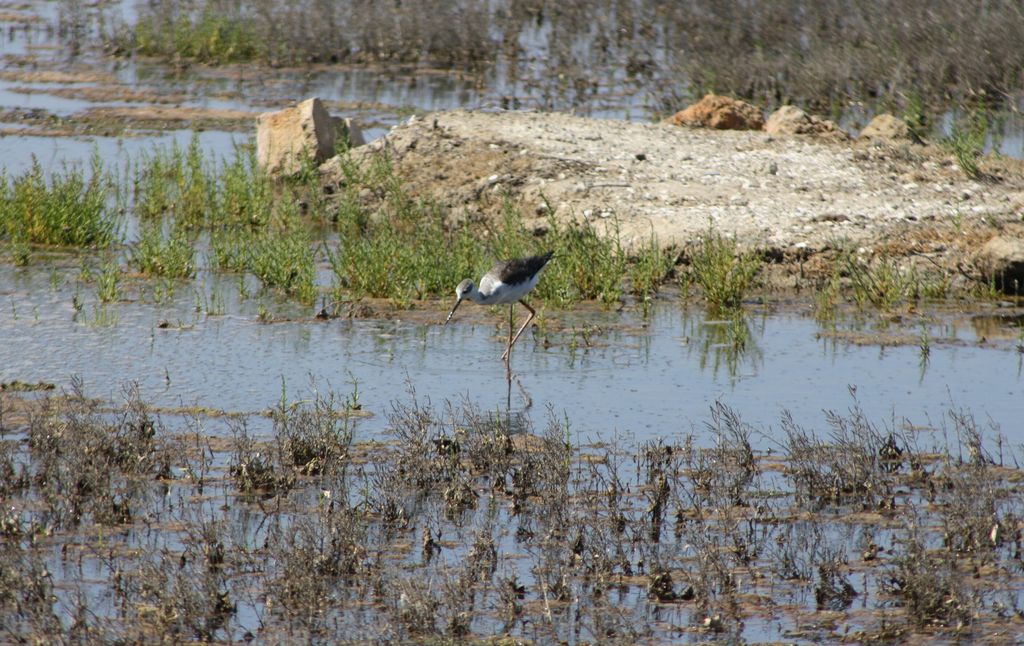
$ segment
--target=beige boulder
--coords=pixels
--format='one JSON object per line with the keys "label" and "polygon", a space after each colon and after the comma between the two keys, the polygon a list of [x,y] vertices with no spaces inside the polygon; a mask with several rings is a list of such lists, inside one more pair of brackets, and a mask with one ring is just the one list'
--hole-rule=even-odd
{"label": "beige boulder", "polygon": [[981,247],[975,257],[975,264],[981,272],[985,279],[989,281],[998,289],[1006,293],[1024,294],[1024,231],[1017,231],[1018,235],[999,235],[992,238]]}
{"label": "beige boulder", "polygon": [[304,155],[310,155],[314,163],[320,164],[335,154],[335,124],[318,97],[301,102],[295,107],[261,114],[257,118],[257,157],[259,165],[272,176],[291,175],[301,170]]}
{"label": "beige boulder", "polygon": [[787,105],[780,108],[770,115],[765,125],[765,131],[772,135],[809,135],[819,137],[844,140],[849,139],[849,135],[839,128],[834,122],[810,115],[801,109],[791,105]]}
{"label": "beige boulder", "polygon": [[760,109],[748,103],[719,95],[708,94],[698,102],[677,113],[666,119],[668,124],[728,130],[761,130],[764,126],[764,119]]}
{"label": "beige boulder", "polygon": [[873,118],[869,124],[862,130],[858,137],[858,141],[867,141],[891,143],[901,143],[912,142],[919,143],[918,139],[913,133],[905,121],[890,114],[879,114]]}

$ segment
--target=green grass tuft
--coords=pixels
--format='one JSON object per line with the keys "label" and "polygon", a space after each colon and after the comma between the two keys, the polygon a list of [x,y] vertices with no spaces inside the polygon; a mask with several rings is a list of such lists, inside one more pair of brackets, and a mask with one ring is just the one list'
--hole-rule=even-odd
{"label": "green grass tuft", "polygon": [[82,247],[106,247],[114,241],[118,223],[108,207],[109,184],[98,157],[94,157],[90,176],[80,169],[67,168],[47,178],[38,160],[33,157],[32,167],[23,175],[9,179],[0,175],[0,238],[10,239],[16,243]]}
{"label": "green grass tuft", "polygon": [[972,111],[967,117],[955,121],[948,137],[944,139],[943,144],[953,155],[958,165],[970,179],[979,179],[982,175],[978,162],[983,153],[988,131],[988,117],[983,110]]}
{"label": "green grass tuft", "polygon": [[710,229],[701,246],[696,251],[691,259],[690,278],[700,286],[708,306],[714,310],[733,310],[739,308],[747,292],[750,288],[763,263],[758,254],[753,251],[741,252],[735,239],[726,237]]}
{"label": "green grass tuft", "polygon": [[845,253],[839,264],[841,272],[848,277],[854,300],[861,309],[871,306],[884,311],[890,310],[898,303],[915,293],[915,277],[911,271],[901,269],[896,259],[883,257],[871,262],[860,258],[850,253]]}
{"label": "green grass tuft", "polygon": [[121,267],[114,261],[109,261],[103,268],[101,274],[97,277],[98,293],[98,298],[103,303],[110,303],[119,300],[121,296],[120,283]]}
{"label": "green grass tuft", "polygon": [[223,230],[214,234],[211,243],[211,253],[216,267],[232,271],[249,272],[258,277],[265,287],[278,289],[304,303],[312,303],[317,295],[315,257],[309,234],[301,223],[296,223],[285,229],[269,229],[257,232],[240,229]]}
{"label": "green grass tuft", "polygon": [[628,269],[632,294],[642,302],[647,302],[656,294],[659,286],[667,281],[675,265],[675,254],[661,248],[656,237],[652,235],[647,244],[638,251]]}
{"label": "green grass tuft", "polygon": [[145,230],[132,254],[132,261],[138,268],[140,272],[149,276],[159,276],[169,278],[192,278],[195,274],[196,268],[194,247],[184,232],[178,230],[168,237],[164,236],[159,226],[151,226]]}
{"label": "green grass tuft", "polygon": [[169,21],[148,15],[141,15],[134,31],[134,46],[141,55],[193,60],[204,63],[221,64],[251,61],[259,57],[264,49],[254,21],[244,16],[218,14],[213,8],[208,8],[195,15],[182,14]]}
{"label": "green grass tuft", "polygon": [[292,229],[255,238],[248,259],[248,270],[258,277],[265,286],[279,289],[305,303],[312,303],[316,297],[315,274],[315,259],[309,236],[305,229],[300,226]]}
{"label": "green grass tuft", "polygon": [[173,217],[177,225],[189,228],[200,228],[211,224],[217,210],[218,192],[217,179],[206,163],[199,143],[198,134],[194,134],[187,151],[182,151],[176,142],[169,148],[155,148],[151,153],[144,155],[136,167],[134,208],[137,215],[145,220]]}

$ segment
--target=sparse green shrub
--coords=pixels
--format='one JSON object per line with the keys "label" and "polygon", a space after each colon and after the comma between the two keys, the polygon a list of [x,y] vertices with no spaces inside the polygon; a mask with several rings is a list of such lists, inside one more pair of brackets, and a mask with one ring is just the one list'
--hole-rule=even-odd
{"label": "sparse green shrub", "polygon": [[104,266],[102,271],[97,279],[98,287],[98,296],[101,302],[106,303],[113,302],[119,300],[121,295],[119,285],[120,281],[121,269],[117,262],[111,261]]}
{"label": "sparse green shrub", "polygon": [[617,303],[622,295],[622,280],[627,266],[626,255],[619,244],[617,235],[603,237],[588,223],[571,222],[561,226],[552,219],[547,239],[542,244],[554,250],[555,256],[545,271],[546,275],[537,288],[538,294],[544,299],[563,306],[579,300],[599,300],[607,305]]}
{"label": "sparse green shrub", "polygon": [[83,169],[69,168],[54,172],[47,178],[39,161],[34,156],[31,168],[22,175],[8,180],[6,176],[0,175],[0,237],[23,243],[86,247],[90,246],[105,247],[114,241],[117,224],[114,216],[108,208],[109,184],[98,157],[94,157],[88,179]]}
{"label": "sparse green shrub", "polygon": [[889,310],[899,302],[915,293],[916,278],[912,271],[901,269],[896,258],[882,257],[870,262],[848,253],[843,256],[840,262],[841,272],[848,277],[855,301],[861,309],[870,305],[882,310]]}
{"label": "sparse green shrub", "polygon": [[970,179],[978,179],[982,175],[978,162],[983,152],[988,132],[988,120],[986,114],[982,111],[973,111],[968,116],[953,123],[949,136],[944,139],[943,144],[954,156],[958,165]]}
{"label": "sparse green shrub", "polygon": [[710,228],[708,233],[693,255],[691,261],[690,273],[692,278],[701,288],[709,308],[726,310],[738,308],[754,280],[762,265],[762,260],[755,251],[741,251],[735,239],[724,236]]}
{"label": "sparse green shrub", "polygon": [[183,152],[175,141],[169,148],[155,148],[137,163],[135,174],[135,212],[143,219],[149,220],[172,216],[179,227],[197,228],[207,225],[215,210],[217,188],[216,179],[207,169],[197,134],[193,134],[187,151]]}
{"label": "sparse green shrub", "polygon": [[266,226],[270,221],[274,208],[274,194],[272,181],[259,166],[253,145],[242,149],[236,149],[234,158],[229,162],[224,163],[220,173],[219,198],[216,211],[211,220],[211,226],[238,226],[259,227]]}
{"label": "sparse green shrub", "polygon": [[639,250],[629,266],[628,273],[630,279],[632,292],[640,301],[648,301],[657,291],[659,286],[667,280],[674,267],[674,255],[667,250],[660,248],[658,241],[653,235],[647,244]]}
{"label": "sparse green shrub", "polygon": [[336,293],[347,289],[356,294],[393,299],[400,302],[415,298],[419,299],[449,292],[463,279],[478,271],[481,263],[480,244],[466,227],[460,228],[453,232],[446,232],[439,222],[422,222],[413,233],[405,235],[388,225],[372,227],[365,236],[345,239],[332,259],[335,276]]}
{"label": "sparse green shrub", "polygon": [[223,15],[212,7],[208,7],[196,15],[181,14],[174,18],[166,21],[159,16],[145,12],[141,13],[134,32],[135,46],[140,54],[173,58],[193,59],[203,63],[224,64],[250,61],[259,56],[264,47],[253,20],[245,15]]}
{"label": "sparse green shrub", "polygon": [[195,258],[195,249],[186,235],[180,231],[176,231],[168,237],[164,236],[159,226],[150,226],[143,233],[133,253],[132,261],[144,275],[172,278],[191,278],[196,272]]}
{"label": "sparse green shrub", "polygon": [[270,233],[256,237],[253,241],[247,261],[247,269],[259,278],[265,286],[278,288],[306,303],[312,303],[316,295],[315,276],[315,258],[308,233],[300,226],[285,231]]}

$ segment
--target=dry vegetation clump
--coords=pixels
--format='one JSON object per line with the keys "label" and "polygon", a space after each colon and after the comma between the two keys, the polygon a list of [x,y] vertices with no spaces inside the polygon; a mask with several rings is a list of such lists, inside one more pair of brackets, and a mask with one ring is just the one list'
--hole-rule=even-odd
{"label": "dry vegetation clump", "polygon": [[[315,391],[301,402],[281,401],[266,418],[224,422],[223,440],[210,441],[203,419],[157,420],[131,387],[122,406],[109,407],[85,398],[79,385],[73,392],[25,400],[32,414],[4,428],[1,456],[0,641],[45,641],[69,635],[80,641],[372,640],[406,642],[475,640],[496,636],[535,642],[573,639],[601,642],[806,639],[831,642],[850,634],[866,639],[913,635],[954,638],[1007,634],[1015,629],[1022,499],[995,430],[983,432],[965,412],[948,415],[947,444],[921,449],[919,433],[881,431],[857,408],[827,415],[828,434],[818,436],[785,416],[779,455],[757,449],[763,435],[725,405],[715,404],[700,435],[680,434],[635,445],[619,440],[580,446],[568,421],[553,415],[539,432],[527,417],[483,412],[469,403],[434,406],[415,397],[393,404],[387,423],[393,441],[365,446],[353,440],[359,427],[340,397]],[[771,615],[774,628],[758,621]]]}
{"label": "dry vegetation clump", "polygon": [[[734,95],[762,104],[803,103],[820,112],[857,102],[895,107],[915,115],[922,104],[935,108],[980,101],[996,106],[1022,89],[1018,71],[1024,63],[1019,43],[1024,41],[1024,11],[1018,3],[942,0],[919,5],[893,1],[751,3],[738,0],[667,3],[650,0],[510,0],[487,4],[464,1],[408,0],[397,4],[354,2],[233,3],[216,0],[197,2],[154,2],[130,25],[120,17],[105,15],[92,26],[93,13],[71,4],[61,12],[61,34],[76,48],[98,31],[107,51],[218,64],[257,60],[272,65],[358,62],[439,65],[482,72],[500,62],[510,83],[523,83],[543,109],[566,109],[599,104],[606,86],[615,84],[654,98],[655,108],[668,112],[709,91]],[[516,105],[521,97],[505,96],[507,105]]]}
{"label": "dry vegetation clump", "polygon": [[660,16],[679,55],[672,63],[677,72],[698,87],[731,93],[769,105],[796,100],[823,110],[855,100],[870,102],[882,99],[904,105],[921,99],[932,105],[979,96],[995,102],[1004,93],[1020,87],[1006,63],[1010,61],[1024,62],[1017,44],[1024,36],[1024,10],[1014,2],[981,3],[946,0],[919,5],[896,2],[797,2],[752,5],[736,0],[722,2],[701,0],[667,5]]}
{"label": "dry vegetation clump", "polygon": [[847,417],[831,412],[826,415],[827,421],[832,430],[828,438],[824,439],[817,433],[796,424],[788,412],[783,415],[782,428],[786,435],[787,474],[794,485],[794,493],[798,503],[812,509],[838,504],[855,504],[866,510],[891,508],[895,504],[894,489],[898,483],[897,472],[905,465],[904,450],[893,433],[883,434],[868,420],[859,406],[855,406]]}

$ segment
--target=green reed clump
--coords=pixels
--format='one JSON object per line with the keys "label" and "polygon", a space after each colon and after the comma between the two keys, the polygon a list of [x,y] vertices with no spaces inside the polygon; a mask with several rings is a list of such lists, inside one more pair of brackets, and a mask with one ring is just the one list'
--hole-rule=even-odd
{"label": "green reed clump", "polygon": [[[204,158],[198,137],[194,136],[186,151],[175,145],[165,149],[156,149],[136,164],[134,209],[146,224],[132,255],[133,262],[144,274],[172,278],[192,277],[196,272],[195,250],[186,230],[197,228],[211,228],[210,255],[215,268],[252,273],[267,287],[276,288],[307,303],[315,298],[315,262],[311,238],[299,214],[298,199],[294,190],[311,190],[311,185],[277,187],[259,166],[252,146],[237,150],[236,155],[216,168]],[[164,233],[169,227],[172,232],[168,237]]]}
{"label": "green reed clump", "polygon": [[101,272],[97,278],[98,294],[99,300],[104,303],[115,302],[121,298],[120,283],[121,269],[116,261],[111,261],[105,264]]}
{"label": "green reed clump", "polygon": [[433,296],[453,290],[455,285],[478,270],[482,259],[479,243],[467,226],[448,231],[438,219],[427,218],[414,228],[404,232],[400,226],[381,224],[369,227],[363,236],[345,237],[331,260],[335,275],[335,293],[339,299],[346,290],[358,295],[393,299],[400,302]]}
{"label": "green reed clump", "polygon": [[556,256],[547,270],[548,274],[538,291],[542,298],[564,305],[579,300],[599,300],[607,305],[617,303],[622,296],[622,281],[627,265],[626,255],[616,237],[603,237],[588,223],[574,221],[561,226],[553,221],[544,244],[554,250]]}
{"label": "green reed clump", "polygon": [[310,235],[301,222],[294,221],[285,225],[254,231],[242,228],[226,229],[214,233],[211,239],[211,254],[214,264],[217,268],[241,272],[249,272],[258,277],[265,287],[279,289],[305,303],[312,303],[316,295],[316,278],[315,256]]}
{"label": "green reed clump", "polygon": [[288,190],[276,196],[273,182],[258,165],[254,146],[238,147],[232,159],[223,161],[219,166],[205,157],[197,133],[184,151],[176,142],[168,147],[156,147],[136,162],[133,177],[134,195],[133,209],[141,220],[173,219],[175,226],[189,229],[245,226],[263,227],[269,224],[276,207],[294,197]]}
{"label": "green reed clump", "polygon": [[983,110],[972,111],[966,118],[959,119],[954,122],[949,136],[943,140],[943,144],[953,155],[958,165],[970,179],[979,179],[982,174],[978,162],[983,152],[988,132],[988,118]]}
{"label": "green reed clump", "polygon": [[211,226],[237,226],[264,227],[270,222],[275,206],[275,200],[273,182],[259,166],[254,145],[241,149],[237,149],[233,159],[223,163],[218,179],[218,199],[215,214],[211,219]]}
{"label": "green reed clump", "polygon": [[156,13],[141,14],[134,30],[134,47],[142,55],[196,60],[204,63],[221,64],[251,61],[259,56],[265,47],[253,19],[237,11],[230,14],[223,14],[211,7],[206,7],[202,12],[191,15],[184,13],[174,16],[163,16]]}
{"label": "green reed clump", "polygon": [[248,262],[248,269],[261,280],[265,286],[278,288],[306,303],[312,303],[316,295],[315,276],[315,259],[309,235],[303,227],[296,227],[279,233],[260,236],[255,239]]}
{"label": "green reed clump", "polygon": [[218,191],[217,178],[207,167],[197,134],[193,134],[187,151],[182,151],[176,142],[169,148],[156,148],[149,154],[144,156],[137,166],[135,176],[135,212],[143,219],[173,217],[178,225],[195,228],[207,225],[216,213]]}
{"label": "green reed clump", "polygon": [[247,271],[249,258],[252,246],[252,242],[256,234],[245,228],[226,228],[216,230],[211,234],[209,256],[213,268],[218,269],[237,272]]}
{"label": "green reed clump", "polygon": [[143,233],[132,253],[132,261],[141,273],[151,276],[159,276],[169,278],[191,278],[196,272],[195,251],[192,243],[184,232],[177,228],[170,236],[164,236],[160,226],[149,226]]}
{"label": "green reed clump", "polygon": [[[360,166],[343,157],[342,168],[346,178],[346,189],[338,204],[335,221],[340,237],[338,248],[330,257],[334,275],[334,294],[339,301],[347,294],[391,299],[400,303],[448,292],[461,280],[471,275],[480,262],[479,244],[466,225],[446,226],[446,212],[434,202],[410,196],[394,173],[389,159],[383,154]],[[373,215],[360,201],[359,192],[367,188],[382,199],[378,211]]]}
{"label": "green reed clump", "polygon": [[89,176],[80,168],[67,168],[54,172],[47,178],[39,161],[33,157],[32,167],[22,175],[12,178],[0,175],[0,237],[23,243],[86,247],[90,246],[105,247],[114,241],[117,227],[115,216],[108,207],[109,183],[98,156],[94,156]]}
{"label": "green reed clump", "polygon": [[673,270],[675,263],[674,254],[660,247],[656,238],[652,235],[647,244],[638,250],[628,268],[628,275],[630,279],[631,290],[635,297],[645,302],[657,293],[659,286],[665,282]]}
{"label": "green reed clump", "polygon": [[853,293],[853,299],[862,310],[870,306],[885,311],[890,310],[897,304],[907,298],[914,297],[917,292],[918,278],[913,270],[901,268],[897,259],[889,257],[881,257],[872,262],[858,257],[851,253],[845,253],[839,262],[839,271],[847,277]]}
{"label": "green reed clump", "polygon": [[710,229],[701,246],[697,248],[691,260],[690,277],[701,287],[705,300],[712,309],[730,310],[738,308],[751,286],[762,265],[762,260],[755,251],[741,251],[735,239],[724,236]]}

